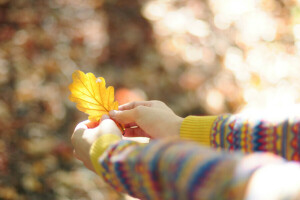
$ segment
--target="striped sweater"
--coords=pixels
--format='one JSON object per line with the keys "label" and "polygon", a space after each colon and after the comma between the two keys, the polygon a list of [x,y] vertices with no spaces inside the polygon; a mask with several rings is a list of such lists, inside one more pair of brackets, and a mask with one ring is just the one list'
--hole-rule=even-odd
{"label": "striped sweater", "polygon": [[118,191],[142,199],[176,199],[180,200],[189,199],[300,199],[300,165],[299,161],[300,145],[300,119],[292,118],[277,123],[273,123],[263,120],[249,120],[233,115],[223,115],[219,116],[201,117],[190,116],[184,119],[180,131],[180,138],[193,141],[167,139],[161,140],[153,140],[148,144],[143,144],[132,141],[121,140],[117,135],[106,134],[100,137],[91,147],[90,154],[93,165],[97,173],[109,184]]}

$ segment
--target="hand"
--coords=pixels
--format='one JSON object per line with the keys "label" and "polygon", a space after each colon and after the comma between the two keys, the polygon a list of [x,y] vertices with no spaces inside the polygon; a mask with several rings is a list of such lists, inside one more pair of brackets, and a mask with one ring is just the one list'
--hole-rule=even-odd
{"label": "hand", "polygon": [[93,171],[94,171],[93,166],[91,162],[89,152],[92,145],[100,136],[107,133],[119,135],[122,138],[122,134],[120,130],[113,120],[109,119],[108,115],[104,115],[101,120],[101,122],[99,125],[89,121],[84,121],[78,124],[75,129],[72,135],[71,140],[72,143],[74,148],[74,155],[78,160],[82,161],[87,168]]}
{"label": "hand", "polygon": [[179,137],[179,133],[181,124],[183,119],[175,114],[167,105],[160,101],[143,101],[139,102],[133,102],[123,105],[119,107],[119,111],[112,111],[109,113],[110,117],[120,123],[125,125],[125,137],[147,137],[154,138],[175,137]]}

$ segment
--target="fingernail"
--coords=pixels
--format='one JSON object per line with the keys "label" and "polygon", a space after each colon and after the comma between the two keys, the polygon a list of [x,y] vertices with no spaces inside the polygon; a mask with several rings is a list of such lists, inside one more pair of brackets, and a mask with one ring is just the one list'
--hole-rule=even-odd
{"label": "fingernail", "polygon": [[116,111],[115,110],[111,110],[109,113],[110,118],[111,117],[115,117],[116,113]]}
{"label": "fingernail", "polygon": [[102,121],[106,119],[110,119],[108,115],[104,114],[103,116],[102,114],[101,121]]}

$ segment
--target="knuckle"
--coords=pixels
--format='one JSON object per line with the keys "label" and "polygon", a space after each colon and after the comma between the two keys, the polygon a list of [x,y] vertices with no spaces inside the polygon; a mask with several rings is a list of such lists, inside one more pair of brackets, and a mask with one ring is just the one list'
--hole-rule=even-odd
{"label": "knuckle", "polygon": [[131,107],[134,108],[137,106],[137,102],[135,101],[134,100],[131,104]]}

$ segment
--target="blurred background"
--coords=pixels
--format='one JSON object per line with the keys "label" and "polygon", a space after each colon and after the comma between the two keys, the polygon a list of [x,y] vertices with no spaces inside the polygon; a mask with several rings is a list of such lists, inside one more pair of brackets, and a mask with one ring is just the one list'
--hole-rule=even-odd
{"label": "blurred background", "polygon": [[300,0],[146,0],[0,0],[0,199],[42,199],[46,200],[89,199],[123,199],[127,198],[115,192],[100,179],[73,158],[70,137],[76,124],[88,117],[75,108],[75,104],[68,100],[69,93],[68,86],[71,82],[71,74],[77,69],[104,77],[108,85],[114,86],[116,97],[120,104],[135,100],[149,100],[156,99],[166,102],[179,116],[230,113],[245,113],[250,114],[275,110],[279,112],[291,111],[293,105],[299,103],[300,92]]}

